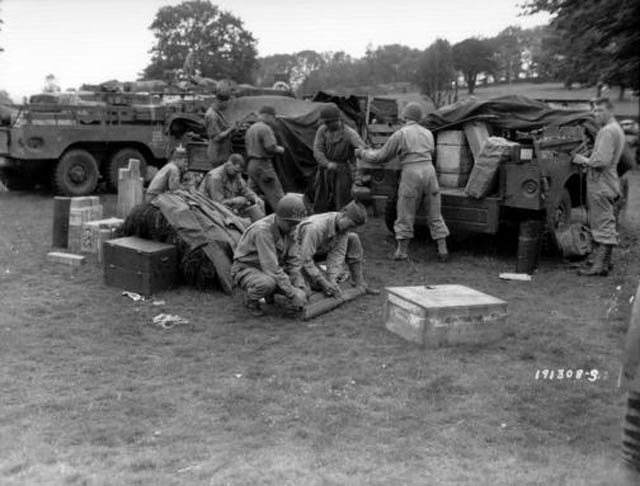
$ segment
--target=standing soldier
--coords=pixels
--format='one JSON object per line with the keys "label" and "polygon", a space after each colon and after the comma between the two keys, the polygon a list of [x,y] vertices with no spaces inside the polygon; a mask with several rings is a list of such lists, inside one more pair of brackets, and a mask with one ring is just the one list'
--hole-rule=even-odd
{"label": "standing soldier", "polygon": [[188,159],[186,149],[179,145],[174,151],[171,160],[160,169],[153,178],[147,189],[145,197],[146,201],[150,201],[160,194],[167,192],[171,192],[181,188],[181,181],[182,175],[186,172],[188,165]]}
{"label": "standing soldier", "polygon": [[390,137],[382,148],[375,150],[357,150],[356,154],[368,163],[385,163],[398,156],[402,168],[397,203],[397,218],[394,225],[397,248],[393,257],[396,260],[406,260],[408,256],[408,245],[414,234],[414,224],[416,211],[424,201],[427,206],[428,222],[431,236],[437,243],[438,254],[441,261],[446,261],[448,257],[446,242],[449,231],[441,215],[441,196],[436,174],[432,161],[432,154],[434,150],[434,141],[432,133],[418,123],[423,116],[421,107],[416,103],[408,103],[403,112],[405,124]]}
{"label": "standing soldier", "polygon": [[245,136],[246,148],[248,159],[248,174],[253,183],[264,195],[273,212],[277,208],[278,202],[285,194],[272,162],[274,156],[284,154],[284,147],[277,145],[275,135],[270,125],[274,124],[276,112],[272,106],[263,106],[259,112],[259,120],[248,129]]}
{"label": "standing soldier", "polygon": [[[364,224],[367,216],[366,209],[362,204],[352,200],[339,212],[329,212],[312,215],[301,222],[296,229],[296,239],[300,249],[303,274],[309,281],[312,288],[323,290],[328,296],[340,296],[341,290],[337,282],[346,262],[350,272],[353,284],[375,294],[380,293],[369,288],[363,276],[363,249],[358,235],[350,230]],[[326,278],[315,263],[314,259],[315,254],[326,254]]]}
{"label": "standing soldier", "polygon": [[625,144],[624,132],[612,114],[613,107],[608,98],[599,98],[594,101],[593,111],[597,124],[601,127],[596,137],[592,154],[589,158],[579,154],[574,155],[573,162],[587,167],[587,193],[589,213],[589,222],[593,239],[596,245],[594,262],[590,269],[578,271],[580,275],[595,276],[606,276],[611,268],[612,250],[618,243],[618,236],[616,222],[616,201],[622,196],[617,169]]}
{"label": "standing soldier", "polygon": [[205,128],[209,143],[207,150],[207,156],[210,163],[215,167],[225,162],[232,153],[231,136],[235,130],[235,126],[230,126],[223,113],[227,106],[230,98],[229,94],[225,91],[219,91],[210,107],[205,114]]}
{"label": "standing soldier", "polygon": [[222,165],[213,169],[206,174],[199,187],[198,191],[211,200],[219,202],[229,207],[241,217],[250,217],[246,210],[252,205],[257,205],[257,211],[252,218],[254,220],[260,219],[265,216],[263,202],[248,186],[242,176],[245,169],[245,162],[242,156],[238,154],[232,154],[226,162]]}
{"label": "standing soldier", "polygon": [[301,272],[301,265],[299,249],[294,238],[294,231],[298,223],[306,217],[306,209],[301,195],[287,194],[281,198],[277,206],[276,212],[255,222],[243,233],[234,253],[234,260],[231,270],[231,275],[236,285],[244,291],[244,302],[250,313],[255,316],[262,315],[259,300],[264,298],[272,301],[274,293],[282,293],[288,300],[287,309],[292,310],[299,310],[306,302],[305,284]]}
{"label": "standing soldier", "polygon": [[314,156],[319,165],[315,186],[314,208],[315,212],[321,212],[338,210],[344,206],[352,199],[351,190],[354,178],[355,166],[354,149],[365,148],[365,144],[355,130],[350,127],[344,125],[340,118],[340,110],[332,104],[322,108],[320,116],[323,123],[317,130],[314,142]]}

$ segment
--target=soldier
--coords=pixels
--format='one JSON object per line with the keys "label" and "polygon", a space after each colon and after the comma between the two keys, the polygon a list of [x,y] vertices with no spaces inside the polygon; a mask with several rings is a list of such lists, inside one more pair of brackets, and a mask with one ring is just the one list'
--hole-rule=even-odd
{"label": "soldier", "polygon": [[248,159],[248,174],[253,183],[264,195],[272,210],[276,210],[279,200],[284,196],[284,191],[274,168],[272,160],[274,155],[284,154],[284,147],[277,145],[275,135],[270,125],[274,124],[276,112],[272,106],[263,106],[259,112],[259,120],[247,130],[245,137]]}
{"label": "soldier", "polygon": [[418,123],[423,116],[421,107],[416,103],[409,103],[403,111],[404,125],[389,138],[383,147],[377,150],[356,150],[356,155],[370,163],[385,163],[398,156],[402,169],[397,202],[397,218],[394,225],[397,248],[393,257],[396,260],[406,260],[408,256],[408,245],[414,234],[414,223],[416,211],[423,202],[427,204],[427,215],[431,236],[437,243],[439,259],[444,262],[448,257],[446,242],[449,231],[441,215],[441,196],[436,174],[432,161],[432,154],[434,150],[434,141],[432,133]]}
{"label": "soldier", "polygon": [[293,194],[285,194],[278,203],[276,212],[252,224],[243,234],[235,250],[231,274],[234,281],[244,292],[244,304],[252,315],[258,316],[263,314],[259,301],[263,298],[272,301],[275,293],[281,293],[288,299],[287,310],[299,310],[306,302],[305,284],[301,272],[301,265],[299,249],[294,238],[294,232],[296,225],[306,217],[306,209],[301,195]]}
{"label": "soldier", "polygon": [[206,174],[199,187],[198,191],[208,198],[226,205],[242,217],[250,217],[245,211],[252,205],[257,205],[259,214],[253,215],[253,219],[260,219],[265,216],[263,202],[248,186],[242,176],[245,169],[245,162],[242,156],[238,154],[232,154],[226,162],[222,165],[213,169]]}
{"label": "soldier", "polygon": [[617,169],[625,144],[624,133],[612,113],[613,106],[608,98],[599,98],[594,101],[593,113],[597,124],[601,127],[596,137],[593,150],[589,158],[577,153],[573,158],[573,162],[587,167],[587,193],[589,213],[589,223],[594,242],[596,246],[594,250],[595,257],[591,268],[579,271],[579,275],[594,276],[607,276],[612,266],[612,248],[618,245],[618,235],[616,227],[616,202],[622,195]]}
{"label": "soldier", "polygon": [[[330,212],[311,215],[300,223],[296,230],[296,240],[300,248],[303,276],[309,280],[312,288],[322,290],[328,295],[338,297],[342,291],[337,283],[346,262],[354,285],[374,294],[380,293],[368,287],[363,275],[363,249],[358,235],[350,230],[365,223],[367,215],[365,207],[356,201],[352,201],[339,212]],[[315,254],[326,254],[326,278],[314,262]]]}
{"label": "soldier", "polygon": [[188,165],[188,159],[186,149],[179,145],[174,151],[171,160],[160,169],[153,178],[147,189],[145,198],[148,203],[150,201],[160,194],[167,192],[171,192],[181,188],[181,181],[182,175],[186,172]]}
{"label": "soldier", "polygon": [[352,199],[351,190],[354,178],[355,166],[354,148],[365,148],[365,144],[355,130],[341,122],[339,109],[332,104],[322,108],[320,116],[323,123],[317,130],[314,142],[314,156],[319,165],[315,186],[314,211],[321,212],[340,209]]}
{"label": "soldier", "polygon": [[229,94],[225,91],[219,91],[210,107],[205,114],[205,126],[209,144],[207,150],[207,156],[210,162],[214,167],[223,163],[228,159],[232,152],[231,137],[236,129],[236,126],[230,126],[223,113],[227,106],[230,98]]}

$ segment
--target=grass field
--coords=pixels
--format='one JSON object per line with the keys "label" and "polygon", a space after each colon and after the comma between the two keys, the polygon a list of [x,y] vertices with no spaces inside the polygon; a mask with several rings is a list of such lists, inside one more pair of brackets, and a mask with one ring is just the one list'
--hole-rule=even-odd
{"label": "grass field", "polygon": [[[247,317],[239,298],[181,288],[136,304],[103,284],[101,269],[91,263],[74,271],[45,262],[51,239],[52,197],[42,193],[0,193],[0,485],[18,485],[608,485],[620,484],[618,464],[623,397],[616,387],[622,343],[628,320],[629,299],[637,284],[640,267],[637,241],[640,177],[634,173],[631,206],[637,212],[626,214],[624,240],[616,256],[616,269],[610,278],[581,279],[560,261],[546,258],[530,283],[499,281],[498,272],[514,270],[514,249],[500,250],[492,239],[453,242],[453,262],[436,263],[434,246],[428,241],[415,241],[411,262],[399,264],[387,259],[394,247],[380,219],[370,219],[361,235],[367,256],[366,270],[374,286],[461,283],[509,301],[509,334],[493,345],[423,350],[386,331],[382,321],[383,296],[368,296],[310,322],[289,321],[272,313],[261,319]],[[601,378],[543,381],[534,379],[537,369],[598,370]],[[166,330],[151,325],[152,316],[165,311],[187,318],[191,323]],[[114,197],[102,196],[107,216],[114,213]]]}

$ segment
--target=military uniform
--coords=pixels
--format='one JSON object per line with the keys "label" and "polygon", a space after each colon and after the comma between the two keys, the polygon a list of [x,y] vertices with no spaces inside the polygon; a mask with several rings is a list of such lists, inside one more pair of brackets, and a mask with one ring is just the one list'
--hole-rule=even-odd
{"label": "military uniform", "polygon": [[237,197],[244,197],[249,203],[258,204],[263,210],[261,199],[250,189],[240,173],[233,177],[229,176],[225,164],[210,170],[205,176],[198,189],[201,194],[210,199],[224,204],[238,211],[239,215],[245,217],[244,211],[246,206],[240,207],[233,202],[233,199]]}
{"label": "military uniform", "polygon": [[219,138],[220,133],[231,128],[223,114],[218,110],[211,106],[205,114],[205,127],[207,136],[209,140],[209,144],[207,150],[207,157],[214,167],[222,164],[228,159],[232,152],[231,136]]}
{"label": "military uniform", "polygon": [[343,270],[344,262],[351,268],[355,265],[362,265],[363,259],[363,249],[358,235],[353,232],[338,232],[337,220],[341,213],[337,212],[329,212],[310,216],[301,222],[296,229],[296,240],[300,248],[303,274],[313,286],[323,288],[324,277],[314,261],[314,255],[319,254],[326,254],[327,278],[329,282],[335,283]]}
{"label": "military uniform", "polygon": [[250,300],[257,301],[278,291],[289,298],[293,298],[293,287],[304,288],[301,269],[300,253],[293,234],[282,235],[278,228],[274,213],[252,224],[243,234],[234,252],[234,260],[231,270],[231,274],[235,284],[244,290]]}
{"label": "military uniform", "polygon": [[[329,130],[326,125],[320,126],[316,133],[313,150],[314,156],[319,165],[315,184],[314,211],[321,212],[340,209],[352,199],[351,193],[354,177],[355,163],[354,148],[364,148],[365,144],[355,130],[341,123],[341,127],[335,131]],[[329,170],[328,166],[331,161],[337,165],[336,169]]]}
{"label": "military uniform", "polygon": [[588,167],[587,186],[590,226],[594,241],[601,244],[618,245],[618,235],[616,227],[616,202],[622,195],[617,169],[625,144],[624,132],[618,123],[613,119],[600,129],[596,137],[593,151],[585,165]]}
{"label": "military uniform", "polygon": [[163,166],[156,174],[149,185],[146,192],[146,200],[149,201],[162,193],[175,191],[181,187],[180,180],[181,182],[181,172],[178,166],[173,162],[169,162]]}
{"label": "military uniform", "polygon": [[246,148],[248,160],[247,172],[254,185],[262,192],[274,211],[277,206],[278,201],[285,195],[281,184],[273,165],[272,160],[277,144],[274,132],[266,123],[259,121],[251,126],[247,131],[245,136]]}
{"label": "military uniform", "polygon": [[427,206],[427,216],[431,237],[435,240],[440,240],[449,236],[449,231],[441,215],[441,196],[436,174],[432,161],[432,154],[434,150],[434,140],[431,132],[414,121],[408,121],[405,125],[396,131],[387,141],[383,147],[377,150],[367,150],[362,153],[363,160],[370,163],[386,163],[395,157],[399,157],[402,170],[398,193],[397,212],[397,218],[394,224],[396,239],[401,240],[407,240],[414,237],[414,224],[416,211],[424,201]]}

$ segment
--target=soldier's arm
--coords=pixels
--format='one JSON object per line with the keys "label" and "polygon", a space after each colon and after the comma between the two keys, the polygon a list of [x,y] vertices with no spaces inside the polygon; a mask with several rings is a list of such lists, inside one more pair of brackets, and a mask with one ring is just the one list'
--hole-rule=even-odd
{"label": "soldier's arm", "polygon": [[168,175],[168,182],[167,180],[168,190],[172,192],[180,189],[181,185],[181,180],[180,173],[179,169],[175,168],[170,171]]}
{"label": "soldier's arm", "polygon": [[353,148],[366,148],[366,145],[360,136],[355,130],[350,127],[346,127],[346,130],[348,134],[349,140],[350,143]]}
{"label": "soldier's arm", "polygon": [[381,164],[389,161],[399,154],[400,150],[400,143],[402,139],[402,134],[400,130],[396,130],[391,136],[384,145],[384,146],[376,150],[370,149],[361,151],[361,158],[366,162],[374,164],[378,163]]}
{"label": "soldier's arm", "polygon": [[269,126],[263,126],[260,134],[260,138],[264,148],[267,152],[273,155],[280,153],[280,148],[277,144],[277,140],[273,131]]}
{"label": "soldier's arm", "polygon": [[302,274],[302,258],[299,244],[294,239],[293,243],[289,249],[288,253],[285,257],[285,270],[288,276],[292,286],[299,288],[304,288],[305,286]]}
{"label": "soldier's arm", "polygon": [[603,130],[596,138],[596,142],[592,153],[586,165],[593,168],[602,168],[610,166],[612,165],[615,151],[615,138],[611,132]]}
{"label": "soldier's arm", "polygon": [[222,182],[219,178],[211,176],[207,176],[207,190],[209,198],[214,201],[224,203],[224,190]]}
{"label": "soldier's arm", "polygon": [[331,243],[329,251],[327,255],[327,274],[328,278],[331,282],[335,282],[339,276],[342,269],[342,264],[345,260],[347,248],[348,238],[348,233],[346,233],[336,235]]}
{"label": "soldier's arm", "polygon": [[261,270],[275,280],[277,285],[287,297],[293,296],[293,287],[289,277],[283,268],[279,265],[275,245],[273,241],[269,236],[262,233],[257,233],[255,239],[255,246],[258,254]]}
{"label": "soldier's arm", "polygon": [[244,197],[251,202],[255,204],[258,200],[258,197],[256,193],[250,189],[248,185],[242,176],[238,174],[238,178],[240,182],[240,195]]}
{"label": "soldier's arm", "polygon": [[324,135],[323,137],[324,130],[321,128],[319,128],[316,133],[314,141],[313,150],[313,154],[315,159],[320,167],[326,168],[331,161],[327,158],[324,145]]}
{"label": "soldier's arm", "polygon": [[319,284],[323,277],[320,271],[316,265],[313,258],[317,250],[319,239],[314,233],[304,226],[298,228],[298,243],[300,254],[300,258],[302,263],[302,267],[309,278],[314,283]]}

